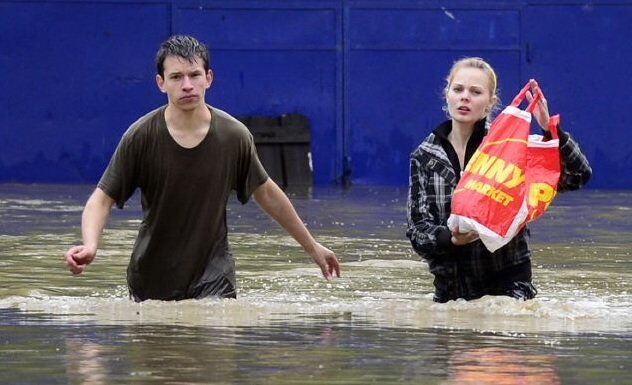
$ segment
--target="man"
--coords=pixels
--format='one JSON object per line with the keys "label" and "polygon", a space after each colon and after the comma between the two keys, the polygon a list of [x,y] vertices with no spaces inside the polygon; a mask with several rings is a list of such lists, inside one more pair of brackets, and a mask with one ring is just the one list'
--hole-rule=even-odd
{"label": "man", "polygon": [[173,300],[210,297],[236,298],[234,263],[227,240],[226,205],[232,189],[243,204],[252,195],[261,208],[279,223],[305,250],[320,268],[327,281],[335,274],[339,277],[339,264],[334,253],[315,241],[304,225],[287,197],[268,176],[259,161],[252,137],[245,126],[226,113],[205,103],[205,92],[212,85],[213,74],[209,67],[209,49],[191,36],[173,36],[162,44],[156,56],[157,73],[156,81],[160,90],[167,94],[168,104],[149,113],[133,123],[123,136],[97,187],[88,200],[82,215],[82,229],[83,245],[71,247],[65,254],[66,263],[73,274],[80,274],[95,258],[100,236],[113,203],[121,209],[137,188],[141,190],[143,218],[127,271],[129,294],[136,302],[148,299]]}

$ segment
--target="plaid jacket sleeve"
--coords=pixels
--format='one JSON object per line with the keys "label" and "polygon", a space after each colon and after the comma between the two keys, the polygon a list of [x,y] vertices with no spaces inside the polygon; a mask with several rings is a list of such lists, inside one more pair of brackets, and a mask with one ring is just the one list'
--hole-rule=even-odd
{"label": "plaid jacket sleeve", "polygon": [[448,230],[446,223],[447,219],[446,214],[449,215],[449,204],[451,197],[451,187],[437,174],[423,167],[419,157],[415,153],[411,156],[410,163],[409,190],[408,195],[407,212],[408,226],[407,235],[415,251],[425,258],[429,258],[433,255],[445,254],[448,250],[440,246],[437,240],[439,234]]}
{"label": "plaid jacket sleeve", "polygon": [[590,178],[592,174],[592,170],[585,155],[581,151],[580,147],[571,137],[567,132],[560,130],[560,148],[561,172],[560,179],[558,183],[558,191],[562,192],[567,191],[576,190],[583,186]]}

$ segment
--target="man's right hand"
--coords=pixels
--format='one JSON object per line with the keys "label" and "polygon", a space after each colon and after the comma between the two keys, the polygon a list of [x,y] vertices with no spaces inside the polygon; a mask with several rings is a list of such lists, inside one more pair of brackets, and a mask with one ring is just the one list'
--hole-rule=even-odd
{"label": "man's right hand", "polygon": [[65,254],[65,259],[68,267],[70,271],[74,274],[80,274],[86,269],[87,265],[91,263],[94,259],[96,255],[97,250],[94,248],[88,247],[84,245],[80,245],[71,247]]}

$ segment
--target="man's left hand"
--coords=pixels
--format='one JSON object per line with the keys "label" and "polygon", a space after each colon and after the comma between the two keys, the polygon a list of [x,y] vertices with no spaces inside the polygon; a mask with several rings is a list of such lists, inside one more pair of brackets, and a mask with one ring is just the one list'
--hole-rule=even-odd
{"label": "man's left hand", "polygon": [[310,253],[313,260],[320,268],[323,275],[326,280],[331,280],[335,272],[336,277],[340,277],[340,270],[339,263],[334,252],[316,242],[314,249]]}

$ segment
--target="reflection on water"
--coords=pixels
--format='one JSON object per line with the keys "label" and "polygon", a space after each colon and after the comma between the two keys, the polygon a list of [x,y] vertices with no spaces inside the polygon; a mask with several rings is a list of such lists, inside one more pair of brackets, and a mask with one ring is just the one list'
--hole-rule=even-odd
{"label": "reflection on water", "polygon": [[632,267],[630,263],[632,192],[583,191],[559,196],[546,215],[532,226],[535,283],[541,293],[534,301],[521,302],[501,297],[485,297],[473,302],[455,301],[445,304],[432,303],[432,278],[405,238],[405,189],[356,187],[350,190],[320,189],[290,194],[302,217],[321,241],[336,251],[343,264],[343,277],[327,284],[297,245],[253,204],[243,206],[232,200],[229,209],[230,239],[237,262],[239,299],[171,302],[148,301],[140,304],[128,300],[124,273],[141,215],[136,199],[124,211],[114,210],[96,261],[83,276],[73,277],[66,271],[61,255],[80,238],[79,227],[81,208],[92,186],[0,185],[0,368],[5,374],[0,383],[82,383],[87,384],[140,383],[172,384],[239,383],[247,384],[320,383],[536,384],[628,382],[632,327]]}
{"label": "reflection on water", "polygon": [[529,384],[552,385],[560,384],[560,380],[555,370],[553,356],[544,354],[524,354],[521,350],[515,349],[485,347],[455,352],[449,363],[450,371],[449,379],[445,384],[476,385],[514,385]]}
{"label": "reflection on water", "polygon": [[157,384],[207,384],[211,383],[252,384],[365,384],[369,383],[400,384],[529,384],[549,385],[563,383],[582,384],[596,384],[612,378],[625,381],[631,341],[621,336],[596,334],[586,335],[557,334],[530,335],[430,328],[391,328],[348,319],[285,323],[281,322],[259,327],[233,327],[158,325],[150,323],[103,325],[88,323],[64,323],[42,320],[35,321],[33,317],[0,311],[0,318],[12,320],[10,324],[2,323],[0,330],[3,340],[0,350],[0,365],[11,361],[10,370],[3,370],[3,383]]}
{"label": "reflection on water", "polygon": [[88,340],[84,340],[74,337],[70,337],[65,340],[65,355],[64,360],[66,364],[66,376],[72,382],[80,382],[86,384],[96,385],[107,384],[109,380],[106,355],[109,351],[113,350],[102,345]]}

